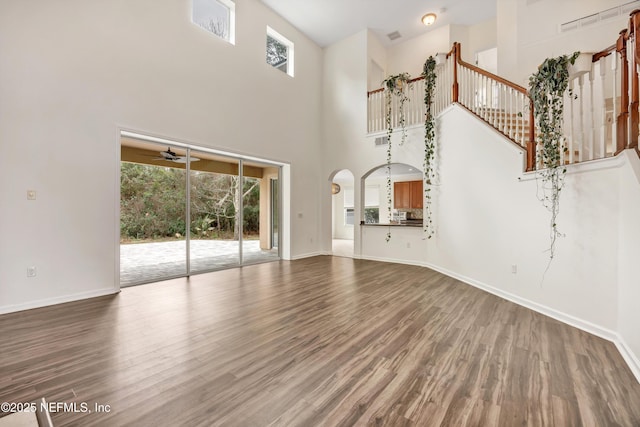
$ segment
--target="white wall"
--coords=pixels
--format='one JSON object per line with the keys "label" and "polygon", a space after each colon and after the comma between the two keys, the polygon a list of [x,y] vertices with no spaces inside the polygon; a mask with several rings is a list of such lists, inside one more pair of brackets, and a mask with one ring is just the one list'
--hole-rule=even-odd
{"label": "white wall", "polygon": [[[63,2],[5,0],[0,7],[0,142],[3,155],[9,159],[0,170],[0,180],[3,184],[0,217],[0,312],[117,291],[116,267],[118,222],[116,213],[118,188],[119,127],[200,145],[290,163],[292,196],[291,252],[294,257],[318,252],[321,220],[320,197],[326,178],[322,174],[320,161],[322,50],[257,0],[236,1],[237,33],[234,47],[190,23],[190,1],[157,2],[150,0],[111,2],[92,0],[70,0]],[[265,64],[265,33],[267,24],[295,43],[295,79]],[[26,267],[34,265],[38,270],[37,278],[26,279]],[[37,201],[26,202],[26,189],[37,190]]]}
{"label": "white wall", "polygon": [[616,2],[609,0],[539,0],[531,3],[526,0],[497,0],[497,26],[499,45],[499,74],[519,84],[526,86],[528,77],[545,58],[571,53],[575,51],[596,52],[614,44],[620,30],[627,27],[628,15],[621,16],[576,30],[564,33],[559,32],[560,24],[584,17],[613,7],[626,2]]}
{"label": "white wall", "polygon": [[513,82],[521,82],[522,76],[518,67],[517,20],[517,1],[513,0],[497,0],[497,5],[496,32],[498,52],[498,75]]}
{"label": "white wall", "polygon": [[[368,31],[364,30],[324,49],[323,85],[324,91],[322,109],[323,125],[323,160],[325,175],[328,179],[336,171],[348,169],[352,172],[357,182],[361,176],[358,153],[365,150],[367,114],[367,67],[368,57],[367,53]],[[322,247],[328,254],[331,250],[332,210],[331,197],[323,197],[322,216]],[[355,217],[360,218],[360,191],[355,191]],[[326,186],[320,194],[330,195],[330,182],[325,178]],[[355,239],[360,229],[355,229]]]}
{"label": "white wall", "polygon": [[636,155],[626,150],[625,154],[629,166],[622,169],[620,175],[620,209],[618,254],[619,262],[618,275],[619,297],[618,301],[619,305],[618,322],[620,335],[630,352],[627,356],[635,361],[636,375],[640,379],[640,310],[638,306],[640,301],[640,281],[638,277],[638,264],[640,257],[640,161]]}
{"label": "white wall", "polygon": [[469,62],[474,63],[475,55],[478,52],[497,47],[497,21],[495,18],[468,27],[468,43],[462,46],[462,52],[463,58]]}
{"label": "white wall", "polygon": [[401,43],[389,47],[387,51],[387,65],[388,75],[393,75],[408,71],[412,77],[418,77],[422,72],[424,63],[429,56],[441,52],[448,52],[451,48],[453,42],[450,38],[451,26],[447,25],[428,32],[423,35],[413,38]]}
{"label": "white wall", "polygon": [[455,42],[462,43],[462,59],[468,62],[474,63],[475,52],[497,46],[496,20],[492,19],[471,26],[455,25],[448,25],[429,31],[422,35],[388,47],[386,51],[387,75],[393,75],[408,71],[412,77],[417,77],[421,74],[425,60],[431,55],[449,52]]}
{"label": "white wall", "polygon": [[368,89],[369,91],[377,89],[381,87],[381,83],[387,74],[386,70],[387,68],[387,51],[378,38],[373,32],[369,31],[367,33],[367,40],[368,68],[367,72],[368,76]]}

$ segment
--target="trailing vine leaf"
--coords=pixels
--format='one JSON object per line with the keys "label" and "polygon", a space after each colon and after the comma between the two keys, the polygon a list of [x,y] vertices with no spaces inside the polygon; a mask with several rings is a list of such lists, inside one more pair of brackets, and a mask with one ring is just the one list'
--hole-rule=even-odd
{"label": "trailing vine leaf", "polygon": [[[382,83],[384,89],[386,106],[386,112],[385,116],[387,128],[387,196],[388,217],[391,221],[392,215],[392,209],[391,205],[392,199],[391,173],[392,147],[392,135],[393,131],[392,120],[392,97],[395,96],[399,97],[399,121],[402,133],[400,145],[404,144],[406,137],[406,133],[404,109],[404,105],[409,99],[406,93],[409,86],[410,75],[407,73],[400,74],[387,77]],[[385,239],[388,242],[391,238],[390,228]]]}
{"label": "trailing vine leaf", "polygon": [[536,175],[543,184],[538,186],[539,192],[538,197],[551,214],[550,223],[550,260],[554,259],[557,238],[562,236],[558,229],[557,222],[559,211],[560,193],[564,185],[566,169],[562,163],[565,154],[568,150],[563,130],[564,93],[568,90],[571,98],[574,94],[568,89],[569,77],[568,65],[573,65],[580,52],[576,52],[571,55],[566,55],[546,59],[529,79],[529,94],[533,102],[534,114],[537,127],[537,143],[540,147],[537,151],[537,162],[540,167]]}
{"label": "trailing vine leaf", "polygon": [[435,156],[436,150],[435,127],[435,120],[432,113],[432,107],[436,78],[435,67],[437,62],[431,55],[424,64],[423,69],[424,84],[425,86],[424,101],[426,109],[425,117],[424,156],[424,173],[423,177],[424,183],[424,205],[425,217],[423,220],[423,231],[427,238],[431,238],[434,233],[432,213],[432,202],[431,187],[435,180]]}

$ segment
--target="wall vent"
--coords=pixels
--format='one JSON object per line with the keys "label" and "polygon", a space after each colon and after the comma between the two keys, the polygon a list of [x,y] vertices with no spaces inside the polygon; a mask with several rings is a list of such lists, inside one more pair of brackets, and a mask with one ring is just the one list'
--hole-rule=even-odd
{"label": "wall vent", "polygon": [[571,21],[564,23],[560,25],[560,32],[563,33],[572,31],[602,22],[617,17],[627,15],[635,9],[640,8],[640,0],[636,0],[593,14]]}
{"label": "wall vent", "polygon": [[386,145],[387,143],[387,137],[385,136],[379,136],[381,137],[376,137],[374,141],[375,146],[379,146]]}

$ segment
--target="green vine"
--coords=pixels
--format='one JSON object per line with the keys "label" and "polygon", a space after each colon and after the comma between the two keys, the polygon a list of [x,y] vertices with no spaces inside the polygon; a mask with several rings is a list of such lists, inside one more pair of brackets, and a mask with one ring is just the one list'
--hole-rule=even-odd
{"label": "green vine", "polygon": [[432,202],[431,187],[435,180],[435,155],[436,151],[435,128],[435,121],[432,112],[432,107],[436,78],[435,67],[437,62],[431,55],[424,64],[422,75],[424,78],[424,101],[426,109],[425,117],[424,156],[424,173],[423,177],[424,183],[424,209],[425,217],[423,221],[423,231],[427,238],[431,238],[434,233],[432,214]]}
{"label": "green vine", "polygon": [[[568,67],[574,63],[580,52],[576,52],[571,55],[567,55],[546,59],[535,73],[529,78],[529,91],[533,104],[535,121],[537,126],[537,143],[540,147],[537,154],[538,172],[538,177],[542,184],[538,186],[538,197],[551,214],[550,227],[550,260],[554,259],[557,238],[564,236],[559,231],[557,225],[557,219],[559,212],[560,193],[564,185],[566,169],[562,163],[564,155],[568,150],[563,130],[564,93],[568,90],[569,74]],[[569,96],[574,95],[569,88]]]}
{"label": "green vine", "polygon": [[[399,121],[401,128],[401,140],[400,145],[404,144],[406,137],[406,133],[404,109],[404,105],[409,99],[406,93],[409,85],[410,75],[407,73],[400,74],[387,77],[382,83],[385,94],[386,108],[387,142],[387,195],[388,217],[391,222],[392,216],[392,187],[391,183],[392,137],[393,130],[392,121],[392,96],[398,96],[400,101],[399,108]],[[390,228],[385,239],[388,242],[391,238]]]}

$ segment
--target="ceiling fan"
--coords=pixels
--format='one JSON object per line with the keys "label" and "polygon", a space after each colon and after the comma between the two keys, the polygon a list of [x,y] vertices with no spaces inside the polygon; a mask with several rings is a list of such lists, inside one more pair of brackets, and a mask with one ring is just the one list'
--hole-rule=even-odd
{"label": "ceiling fan", "polygon": [[[165,151],[160,152],[161,157],[157,160],[162,160],[169,161],[177,163],[187,163],[187,156],[179,156],[169,148]],[[189,157],[189,162],[198,161],[201,159],[194,157]]]}

